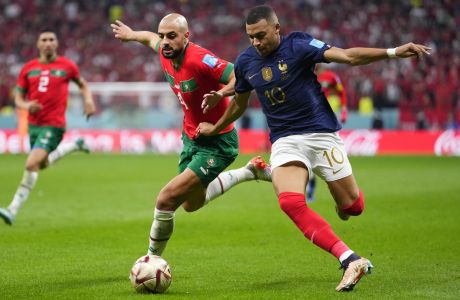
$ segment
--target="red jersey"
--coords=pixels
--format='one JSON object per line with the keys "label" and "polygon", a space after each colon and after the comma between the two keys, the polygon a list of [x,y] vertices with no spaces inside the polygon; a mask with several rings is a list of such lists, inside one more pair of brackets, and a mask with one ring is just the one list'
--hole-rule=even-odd
{"label": "red jersey", "polygon": [[75,63],[64,57],[58,56],[55,60],[49,63],[40,63],[38,59],[32,60],[25,64],[20,73],[17,82],[17,89],[21,90],[25,95],[26,100],[37,100],[42,106],[41,110],[33,114],[29,114],[28,120],[30,124],[38,126],[51,126],[63,128],[66,126],[65,113],[67,105],[69,80],[78,80],[80,76],[79,70]]}
{"label": "red jersey", "polygon": [[345,91],[340,79],[338,75],[332,71],[328,70],[324,70],[317,77],[327,98],[331,95],[336,95],[340,97],[340,102],[342,107],[347,105],[347,100]]}
{"label": "red jersey", "polygon": [[[233,64],[219,58],[209,51],[193,43],[189,42],[179,58],[177,66],[173,65],[173,60],[165,58],[161,52],[160,48],[156,47],[159,53],[161,63],[166,79],[169,83],[171,88],[182,106],[184,112],[183,127],[185,132],[189,138],[194,139],[196,129],[200,122],[208,122],[214,124],[220,119],[228,106],[230,101],[229,97],[224,98],[213,108],[204,115],[201,106],[203,100],[203,96],[211,91],[218,91],[225,85],[233,68]],[[231,131],[233,128],[233,123],[220,132],[221,134]]]}

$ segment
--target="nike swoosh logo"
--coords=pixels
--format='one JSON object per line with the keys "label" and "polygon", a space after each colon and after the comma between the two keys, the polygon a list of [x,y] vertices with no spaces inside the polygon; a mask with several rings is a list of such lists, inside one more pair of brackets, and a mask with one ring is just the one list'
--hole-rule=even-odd
{"label": "nike swoosh logo", "polygon": [[259,73],[255,73],[255,74],[248,76],[249,81],[250,80],[258,74]]}
{"label": "nike swoosh logo", "polygon": [[332,173],[334,175],[341,171],[343,168],[344,167],[341,168],[337,170],[333,170]]}
{"label": "nike swoosh logo", "polygon": [[200,170],[204,173],[202,174],[207,175],[209,171],[209,170],[206,169],[206,170],[202,167],[200,167]]}

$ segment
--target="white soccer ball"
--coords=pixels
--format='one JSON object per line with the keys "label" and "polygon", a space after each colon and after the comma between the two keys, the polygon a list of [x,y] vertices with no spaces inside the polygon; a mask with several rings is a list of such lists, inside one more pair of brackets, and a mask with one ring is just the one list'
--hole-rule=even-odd
{"label": "white soccer ball", "polygon": [[169,265],[162,257],[154,255],[145,255],[136,260],[131,270],[129,278],[136,291],[140,293],[162,293],[166,291],[171,284],[172,278],[171,270]]}

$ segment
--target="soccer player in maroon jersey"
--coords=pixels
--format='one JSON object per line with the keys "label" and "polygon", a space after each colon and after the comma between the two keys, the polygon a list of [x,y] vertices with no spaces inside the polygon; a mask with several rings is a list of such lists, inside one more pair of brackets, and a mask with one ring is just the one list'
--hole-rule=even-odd
{"label": "soccer player in maroon jersey", "polygon": [[164,17],[159,24],[158,34],[148,31],[135,31],[118,20],[111,26],[116,38],[122,41],[137,41],[151,48],[159,54],[160,62],[167,81],[181,105],[184,112],[182,140],[184,147],[180,155],[179,168],[180,174],[173,178],[160,192],[157,197],[154,214],[154,219],[151,227],[148,254],[161,255],[173,231],[175,211],[181,206],[188,212],[195,211],[236,184],[244,181],[258,179],[267,180],[265,162],[259,157],[252,159],[246,166],[239,169],[222,172],[234,161],[238,153],[238,137],[232,122],[223,128],[214,137],[196,137],[196,128],[200,122],[216,122],[223,114],[230,102],[229,96],[234,94],[234,78],[233,64],[219,58],[211,52],[189,41],[188,21],[181,15],[173,13]]}
{"label": "soccer player in maroon jersey", "polygon": [[240,53],[235,62],[235,97],[221,119],[216,123],[200,123],[197,130],[198,135],[212,136],[240,117],[247,108],[251,91],[255,89],[270,128],[272,181],[281,208],[307,238],[314,244],[338,259],[344,272],[336,291],[351,291],[364,274],[371,272],[372,264],[368,259],[361,257],[348,247],[333,231],[328,222],[306,205],[305,190],[307,182],[313,171],[326,182],[335,201],[339,217],[344,219],[361,214],[364,208],[364,196],[355,181],[343,142],[338,134],[341,126],[327,101],[314,72],[316,63],[331,62],[353,65],[363,65],[389,58],[404,58],[427,55],[431,49],[423,45],[409,43],[389,49],[356,47],[345,49],[331,46],[303,32],[292,32],[286,35],[281,35],[281,29],[275,11],[270,6],[258,6],[251,9],[246,19],[246,32],[252,45]]}
{"label": "soccer player in maroon jersey", "polygon": [[58,42],[56,34],[50,30],[42,30],[37,41],[37,47],[39,51],[39,58],[27,62],[21,71],[17,83],[15,97],[15,103],[17,107],[29,111],[28,119],[31,150],[28,156],[23,177],[10,205],[6,208],[0,208],[0,216],[7,224],[12,225],[19,210],[27,199],[38,178],[38,172],[71,152],[79,151],[90,152],[82,138],[74,142],[59,145],[64,134],[66,125],[65,112],[67,106],[68,86],[70,80],[74,81],[79,87],[84,99],[84,112],[87,118],[95,113],[95,108],[91,93],[87,83],[80,75],[79,69],[74,62],[57,54]]}

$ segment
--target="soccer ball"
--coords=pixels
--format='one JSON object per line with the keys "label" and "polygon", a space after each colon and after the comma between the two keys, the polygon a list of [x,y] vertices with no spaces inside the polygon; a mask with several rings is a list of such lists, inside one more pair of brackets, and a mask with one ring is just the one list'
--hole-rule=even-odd
{"label": "soccer ball", "polygon": [[166,291],[170,285],[172,278],[170,266],[162,257],[154,255],[145,255],[136,260],[131,270],[129,278],[136,291],[140,293],[162,293]]}

